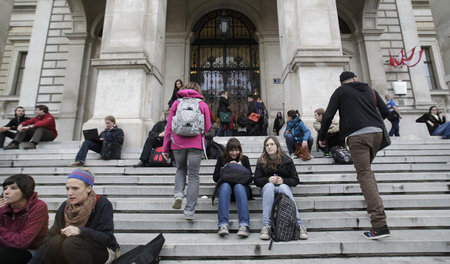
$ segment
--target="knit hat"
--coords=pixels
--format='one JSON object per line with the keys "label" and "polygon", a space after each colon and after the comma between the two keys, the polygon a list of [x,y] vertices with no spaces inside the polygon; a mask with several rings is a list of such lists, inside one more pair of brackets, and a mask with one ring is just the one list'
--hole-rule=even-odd
{"label": "knit hat", "polygon": [[346,80],[350,79],[354,77],[358,77],[352,72],[348,71],[345,71],[341,73],[340,77],[340,81],[341,83],[345,81]]}
{"label": "knit hat", "polygon": [[94,185],[94,175],[88,170],[79,168],[75,170],[68,176],[68,179],[73,178],[75,178],[84,182],[92,186]]}

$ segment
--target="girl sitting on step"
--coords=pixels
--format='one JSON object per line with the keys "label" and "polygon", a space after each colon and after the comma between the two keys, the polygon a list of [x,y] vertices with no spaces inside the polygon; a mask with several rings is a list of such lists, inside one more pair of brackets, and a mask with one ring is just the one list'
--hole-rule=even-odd
{"label": "girl sitting on step", "polygon": [[[230,138],[227,143],[225,149],[222,155],[218,157],[213,176],[213,180],[217,183],[214,197],[217,189],[219,199],[218,216],[218,233],[221,237],[229,234],[228,226],[229,220],[229,212],[230,202],[233,197],[235,199],[238,211],[239,225],[239,229],[237,235],[240,237],[248,237],[250,224],[248,204],[248,199],[253,199],[250,187],[252,181],[250,164],[247,156],[243,155],[241,145],[238,139],[234,138]],[[236,180],[229,178],[222,177],[226,172],[237,178]],[[227,169],[223,168],[227,165]],[[224,171],[229,169],[229,172]],[[230,166],[229,164],[235,164]]]}
{"label": "girl sitting on step", "polygon": [[[263,226],[259,238],[262,240],[269,240],[271,236],[271,219],[270,219],[272,208],[274,201],[275,193],[285,193],[289,198],[295,202],[291,188],[296,186],[299,182],[298,174],[292,159],[284,153],[277,138],[269,135],[264,141],[263,153],[258,159],[254,176],[255,185],[261,188],[262,204],[263,211],[262,226]],[[300,226],[300,239],[307,239],[308,237],[306,228],[303,225],[297,208],[297,222]]]}
{"label": "girl sitting on step", "polygon": [[48,214],[47,205],[42,200],[38,199],[37,192],[34,191],[35,187],[34,179],[31,176],[23,174],[19,174],[8,177],[3,183],[3,196],[0,200],[0,262],[4,264],[26,264],[31,258],[34,251],[41,246],[44,238],[48,230]]}
{"label": "girl sitting on step", "polygon": [[33,264],[43,263],[50,264],[62,264],[66,263],[75,264],[111,264],[115,257],[115,251],[118,250],[119,246],[114,235],[113,210],[111,202],[104,196],[97,195],[93,189],[94,181],[94,176],[89,170],[81,169],[76,169],[67,177],[66,186],[67,200],[63,202],[56,212],[54,223],[50,229],[44,241],[44,245],[40,247],[32,261]]}

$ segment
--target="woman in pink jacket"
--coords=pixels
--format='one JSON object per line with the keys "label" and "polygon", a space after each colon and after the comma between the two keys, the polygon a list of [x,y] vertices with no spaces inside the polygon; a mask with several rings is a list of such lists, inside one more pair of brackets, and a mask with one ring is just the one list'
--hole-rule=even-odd
{"label": "woman in pink jacket", "polygon": [[31,176],[23,174],[19,174],[8,177],[3,183],[3,196],[0,200],[0,262],[4,264],[15,264],[28,263],[32,256],[32,252],[40,247],[48,230],[48,214],[47,205],[39,199],[36,192],[34,192],[35,182]]}
{"label": "woman in pink jacket", "polygon": [[[175,178],[174,196],[175,198],[172,209],[181,209],[186,182],[186,174],[188,177],[188,183],[186,195],[186,204],[184,210],[184,215],[186,220],[193,220],[196,206],[199,194],[199,171],[204,145],[204,132],[208,131],[211,127],[210,112],[208,105],[203,101],[203,97],[201,93],[201,87],[196,82],[190,82],[177,93],[179,99],[174,102],[170,110],[164,137],[163,152],[166,158],[168,157],[169,149],[173,151],[177,166]],[[178,107],[183,100],[189,98],[195,98],[200,100],[190,100],[193,105],[194,111],[197,107],[201,113],[199,122],[194,121],[192,125],[194,128],[198,125],[203,126],[201,133],[197,135],[193,134],[188,136],[182,134],[179,129],[181,123],[179,121],[181,116],[184,115]],[[185,128],[191,128],[190,124],[186,124]],[[173,124],[178,124],[175,128]],[[180,116],[176,117],[177,112]],[[186,114],[187,118],[190,114]],[[182,104],[185,105],[184,101]]]}

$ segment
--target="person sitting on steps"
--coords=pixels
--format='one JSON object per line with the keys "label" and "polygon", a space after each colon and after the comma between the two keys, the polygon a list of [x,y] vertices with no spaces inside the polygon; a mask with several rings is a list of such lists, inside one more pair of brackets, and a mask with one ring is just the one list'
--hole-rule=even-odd
{"label": "person sitting on steps", "polygon": [[163,145],[165,129],[167,124],[167,119],[169,114],[169,110],[164,113],[164,120],[160,121],[157,122],[149,132],[142,151],[140,156],[140,160],[138,164],[134,165],[134,167],[147,167],[149,162],[150,155],[153,148],[161,147]]}
{"label": "person sitting on steps", "polygon": [[15,108],[15,114],[14,118],[10,119],[10,120],[5,126],[1,127],[0,128],[0,148],[4,148],[3,147],[5,141],[5,138],[8,137],[12,139],[16,136],[18,126],[23,122],[29,120],[29,118],[25,116],[25,110],[23,107],[19,106]]}
{"label": "person sitting on steps", "polygon": [[24,149],[35,149],[37,144],[38,144],[42,141],[53,141],[57,136],[55,121],[54,117],[50,114],[47,106],[43,105],[37,105],[35,108],[35,117],[21,123],[17,128],[18,132],[11,143],[5,148],[3,148],[7,150],[12,149],[19,149],[19,144],[24,141],[29,141],[28,145],[25,146]]}
{"label": "person sitting on steps", "polygon": [[124,138],[124,134],[123,130],[117,127],[115,118],[112,115],[105,117],[104,121],[106,126],[105,130],[100,133],[98,141],[90,140],[85,140],[82,145],[75,158],[75,161],[69,164],[69,166],[76,167],[80,166],[84,166],[87,154],[89,150],[91,150],[97,153],[101,153],[103,148],[103,142],[105,141],[113,142],[122,145]]}
{"label": "person sitting on steps", "polygon": [[[270,217],[275,197],[275,193],[284,193],[295,203],[294,197],[292,193],[292,188],[298,185],[299,181],[298,174],[292,159],[284,153],[277,138],[269,135],[264,141],[263,153],[261,155],[258,159],[254,176],[255,185],[261,188],[263,214],[262,221],[262,229],[259,238],[262,240],[269,240],[271,236],[271,227],[272,223]],[[299,238],[304,240],[308,238],[307,230],[303,224],[297,209],[297,222],[300,227],[300,234]]]}

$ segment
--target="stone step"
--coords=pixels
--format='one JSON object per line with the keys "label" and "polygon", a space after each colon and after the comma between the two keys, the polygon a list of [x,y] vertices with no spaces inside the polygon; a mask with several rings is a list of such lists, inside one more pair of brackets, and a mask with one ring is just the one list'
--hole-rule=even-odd
{"label": "stone step", "polygon": [[[336,211],[357,210],[365,209],[366,207],[363,196],[359,195],[348,195],[346,196],[319,196],[295,197],[298,208],[302,211],[321,211],[332,210]],[[381,195],[386,209],[399,209],[403,210],[424,209],[450,209],[450,194],[422,194],[408,195]],[[140,198],[122,197],[120,198],[113,197],[109,198],[113,205],[113,207],[116,211],[141,212],[167,212],[171,213],[175,211],[171,207],[173,202],[172,198],[150,198],[144,197]],[[198,213],[206,211],[211,212],[217,211],[217,205],[213,206],[210,198],[199,198],[196,209]],[[42,200],[46,202],[50,211],[56,210],[65,199],[64,197],[56,198],[43,197]],[[249,201],[249,210],[254,211],[261,211],[261,201],[259,197]],[[230,207],[231,210],[236,210],[236,206],[233,202]]]}
{"label": "stone step", "polygon": [[[172,213],[126,213],[116,212],[114,215],[115,233],[128,232],[158,232],[162,230],[166,232],[210,232],[215,233],[217,230],[217,212],[197,214],[195,222],[186,221],[180,212]],[[310,231],[327,230],[353,230],[362,228],[367,229],[371,227],[369,218],[366,212],[362,211],[347,211],[345,212],[301,212],[301,218],[303,223]],[[418,228],[446,228],[450,227],[450,211],[446,210],[430,210],[398,211],[386,210],[389,227],[393,229]],[[259,232],[261,228],[261,213],[252,213],[250,216],[250,224],[251,232]],[[230,213],[229,229],[232,231],[237,231],[239,227],[238,217],[236,212]],[[50,226],[53,224],[54,214],[50,213]]]}
{"label": "stone step", "polygon": [[[443,263],[450,263],[450,257],[437,256],[421,257],[409,256],[411,257],[359,257],[331,258],[324,256],[320,258],[313,258],[283,259],[281,263],[286,264],[360,264],[420,264]],[[266,264],[279,264],[281,260],[277,258],[271,259],[246,259],[238,258],[236,259],[206,260],[196,259],[198,260],[161,260],[160,264],[247,264],[251,263]]]}
{"label": "stone step", "polygon": [[[95,186],[95,190],[97,194],[106,195],[110,197],[125,196],[130,197],[139,196],[137,197],[164,196],[173,197],[173,184],[162,186],[149,185],[141,186],[131,185],[127,184],[118,186],[114,185],[107,185]],[[418,183],[379,183],[378,187],[380,194],[426,193],[450,193],[450,182],[446,183],[437,182],[431,183],[422,182]],[[308,185],[299,185],[292,188],[294,196],[321,195],[338,195],[361,194],[360,184],[310,184]],[[37,186],[36,190],[42,198],[49,195],[58,196],[66,196],[66,190],[60,186]],[[206,195],[211,197],[214,191],[214,187],[212,184],[209,186],[200,186],[200,196]],[[252,191],[255,196],[259,196],[260,188],[252,185]]]}
{"label": "stone step", "polygon": [[[173,234],[164,234],[166,241],[160,255],[165,259],[204,259],[206,255],[209,259],[262,257],[271,258],[288,258],[322,256],[338,256],[343,257],[367,255],[387,256],[391,255],[414,256],[425,254],[445,254],[450,251],[450,229],[416,229],[414,230],[392,230],[391,237],[378,241],[368,240],[362,236],[362,231],[331,231],[309,232],[309,239],[286,242],[274,242],[272,250],[268,251],[269,241],[260,241],[257,233],[251,233],[247,239],[240,239],[233,233],[223,238],[215,234],[203,234],[191,233],[187,235]],[[145,244],[156,236],[156,233],[124,234],[118,233],[116,236],[123,252],[127,251],[139,245]]]}

